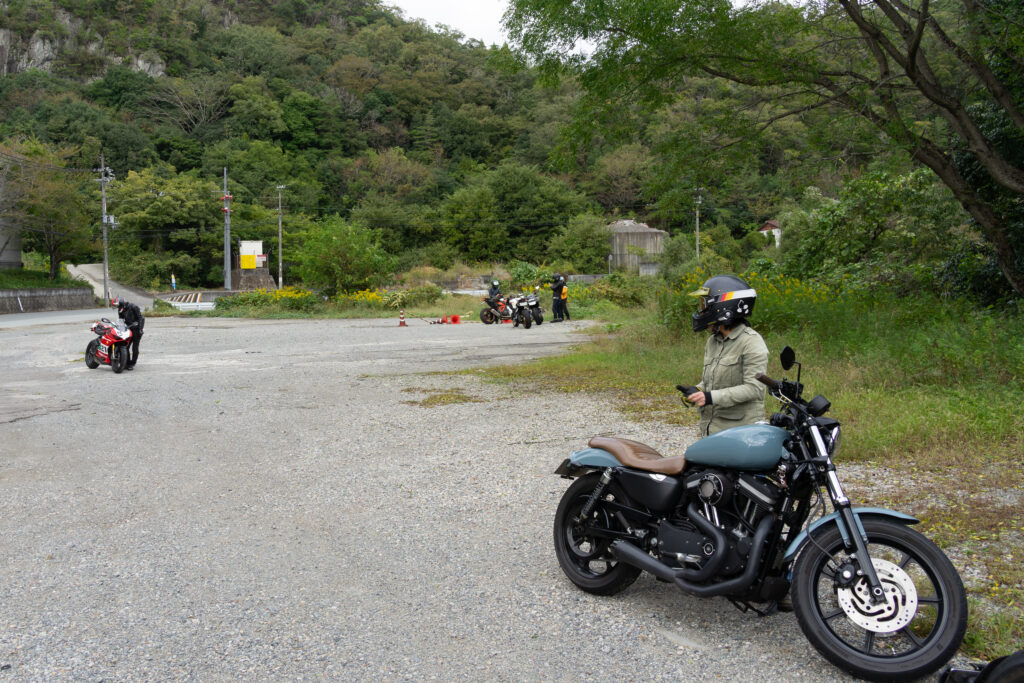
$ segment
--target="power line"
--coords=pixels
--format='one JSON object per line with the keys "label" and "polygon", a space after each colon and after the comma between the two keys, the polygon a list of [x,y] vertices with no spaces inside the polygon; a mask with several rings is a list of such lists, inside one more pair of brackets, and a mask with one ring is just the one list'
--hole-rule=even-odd
{"label": "power line", "polygon": [[19,166],[24,166],[39,170],[56,171],[78,174],[91,174],[95,171],[92,169],[82,169],[71,167],[62,167],[37,161],[30,158],[8,152],[0,151],[0,159]]}

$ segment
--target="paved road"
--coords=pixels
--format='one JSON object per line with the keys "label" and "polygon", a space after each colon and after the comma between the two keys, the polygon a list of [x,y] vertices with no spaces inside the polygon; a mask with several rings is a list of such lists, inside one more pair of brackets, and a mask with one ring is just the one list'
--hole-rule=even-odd
{"label": "paved road", "polygon": [[[92,285],[95,295],[100,298],[104,299],[103,278],[103,263],[91,264],[68,265],[67,268],[70,275],[75,278],[85,280]],[[123,297],[139,305],[141,309],[151,308],[154,300],[152,296],[140,289],[121,284],[108,278],[107,287],[111,297]]]}
{"label": "paved road", "polygon": [[90,334],[77,322],[0,329],[3,363],[0,381],[0,676],[15,680],[398,680],[705,681],[848,680],[810,650],[790,614],[761,619],[739,613],[725,601],[692,599],[646,576],[619,597],[599,598],[578,591],[563,578],[551,550],[550,521],[566,482],[550,474],[561,458],[597,433],[616,433],[678,452],[693,436],[691,431],[630,423],[599,398],[514,390],[469,374],[444,373],[560,352],[579,339],[577,323],[520,329],[478,324],[397,326],[395,321],[251,321],[222,319],[150,318],[136,371],[115,375],[107,368],[86,370],[81,356]]}
{"label": "paved road", "polygon": [[[113,308],[108,308],[83,309],[12,314],[0,314],[0,329],[8,329],[70,323],[91,323],[102,317],[110,319],[116,319],[117,315]],[[82,329],[88,330],[88,325],[83,325]]]}

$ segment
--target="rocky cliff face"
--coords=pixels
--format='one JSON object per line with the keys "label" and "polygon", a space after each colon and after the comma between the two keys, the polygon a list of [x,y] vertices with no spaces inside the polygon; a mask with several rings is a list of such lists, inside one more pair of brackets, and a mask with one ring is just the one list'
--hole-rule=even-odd
{"label": "rocky cliff face", "polygon": [[83,51],[91,55],[100,56],[107,64],[124,64],[135,70],[144,72],[153,77],[165,76],[166,64],[158,54],[152,52],[124,55],[112,55],[105,52],[103,38],[81,20],[62,10],[56,10],[55,15],[62,30],[59,35],[38,30],[26,38],[5,28],[0,28],[0,77],[34,69],[51,72],[62,56]]}

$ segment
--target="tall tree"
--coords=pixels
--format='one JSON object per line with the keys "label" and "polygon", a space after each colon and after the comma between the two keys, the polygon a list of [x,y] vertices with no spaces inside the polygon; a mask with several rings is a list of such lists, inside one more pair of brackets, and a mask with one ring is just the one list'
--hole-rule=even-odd
{"label": "tall tree", "polygon": [[70,258],[90,253],[93,247],[92,227],[96,222],[96,208],[89,185],[90,178],[80,173],[70,172],[61,168],[61,153],[31,142],[20,150],[32,156],[31,160],[24,164],[18,180],[22,185],[18,208],[25,247],[45,253],[49,261],[49,279],[55,280],[60,271],[61,262]]}
{"label": "tall tree", "polygon": [[[1024,6],[1016,0],[825,0],[809,3],[754,2],[734,4],[728,0],[655,0],[643,3],[610,3],[603,0],[512,0],[505,22],[514,40],[547,71],[576,66],[593,109],[605,109],[626,99],[665,104],[688,77],[711,75],[758,88],[767,98],[786,103],[789,109],[762,122],[816,108],[837,107],[868,121],[940,178],[972,217],[994,249],[1000,268],[1015,291],[1024,295],[1024,167],[1019,158],[1024,142],[1024,90],[1022,86]],[[572,51],[580,41],[596,46],[589,58]]]}

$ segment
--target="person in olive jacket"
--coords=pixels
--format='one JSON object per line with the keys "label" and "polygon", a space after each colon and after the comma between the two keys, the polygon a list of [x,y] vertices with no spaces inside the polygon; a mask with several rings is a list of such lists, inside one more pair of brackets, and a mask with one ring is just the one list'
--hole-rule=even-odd
{"label": "person in olive jacket", "polygon": [[765,386],[755,379],[756,374],[767,372],[768,350],[762,336],[747,325],[747,318],[752,313],[757,292],[739,277],[723,275],[713,277],[691,295],[698,297],[698,310],[691,316],[694,333],[709,329],[712,333],[706,345],[702,380],[686,398],[700,409],[700,435],[707,436],[733,427],[755,423],[764,419]]}

